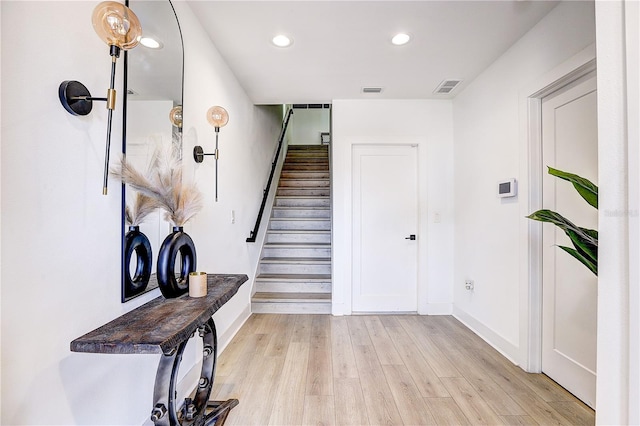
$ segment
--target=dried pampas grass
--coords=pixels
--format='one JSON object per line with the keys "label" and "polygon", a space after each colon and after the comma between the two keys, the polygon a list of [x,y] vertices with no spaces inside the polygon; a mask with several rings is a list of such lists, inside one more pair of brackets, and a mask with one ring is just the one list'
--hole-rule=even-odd
{"label": "dried pampas grass", "polygon": [[196,214],[198,213],[202,206],[202,195],[193,182],[185,183],[183,178],[181,161],[175,149],[170,147],[156,150],[147,174],[140,173],[122,156],[120,167],[112,170],[113,174],[144,196],[153,200],[158,206],[166,211],[165,218],[176,226],[182,226]]}
{"label": "dried pampas grass", "polygon": [[128,224],[132,226],[138,226],[143,222],[146,217],[160,207],[156,200],[137,191],[135,197],[132,208],[128,204],[125,208],[125,219]]}

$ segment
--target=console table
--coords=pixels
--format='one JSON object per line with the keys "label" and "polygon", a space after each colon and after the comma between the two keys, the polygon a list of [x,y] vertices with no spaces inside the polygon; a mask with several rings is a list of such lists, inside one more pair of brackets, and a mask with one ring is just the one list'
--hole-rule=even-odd
{"label": "console table", "polygon": [[[191,298],[186,294],[176,299],[166,299],[161,296],[72,341],[70,351],[79,352],[115,354],[162,354],[159,364],[155,382],[151,418],[156,426],[193,425],[223,425],[230,410],[238,404],[238,399],[208,402],[213,385],[217,352],[217,339],[216,330],[212,315],[237,293],[240,286],[249,279],[246,275],[209,275],[207,280],[208,289],[207,296],[199,298]],[[197,332],[203,341],[203,358],[200,379],[192,398],[186,398],[180,409],[176,406],[176,386],[178,369],[187,341]]]}

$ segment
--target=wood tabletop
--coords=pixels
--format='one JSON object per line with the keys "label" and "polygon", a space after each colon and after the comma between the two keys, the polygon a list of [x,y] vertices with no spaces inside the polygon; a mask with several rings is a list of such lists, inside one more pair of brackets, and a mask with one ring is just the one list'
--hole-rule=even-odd
{"label": "wood tabletop", "polygon": [[190,337],[197,327],[203,324],[236,293],[241,285],[248,280],[247,275],[221,275],[209,274],[207,281],[208,289],[207,296],[199,298],[191,298],[186,294],[178,298],[166,299],[162,296],[155,299],[72,341],[70,347],[72,352],[104,353],[109,354],[146,354],[169,353],[179,344]]}

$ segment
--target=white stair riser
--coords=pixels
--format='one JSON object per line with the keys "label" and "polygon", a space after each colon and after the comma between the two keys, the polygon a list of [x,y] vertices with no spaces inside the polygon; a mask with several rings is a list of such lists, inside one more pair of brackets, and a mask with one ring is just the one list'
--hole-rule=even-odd
{"label": "white stair riser", "polygon": [[288,155],[285,159],[285,163],[291,163],[295,162],[306,163],[328,163],[329,161],[328,156],[324,155],[310,155],[304,156],[292,155]]}
{"label": "white stair riser", "polygon": [[289,263],[260,263],[259,268],[259,274],[331,274],[331,264],[311,264]]}
{"label": "white stair riser", "polygon": [[294,154],[301,155],[309,153],[314,154],[312,153],[317,153],[321,154],[328,155],[328,147],[324,146],[319,146],[306,149],[299,149],[294,145],[290,145],[288,150],[287,153],[290,154]]}
{"label": "white stair riser", "polygon": [[295,248],[265,247],[262,253],[263,257],[267,257],[304,258],[331,258],[331,248]]}
{"label": "white stair riser", "polygon": [[287,170],[289,166],[296,167],[302,167],[302,169],[298,168],[297,171],[318,171],[315,167],[323,167],[323,169],[318,170],[321,171],[329,171],[329,163],[328,159],[296,158],[298,159],[287,159],[283,165],[283,169]]}
{"label": "white stair riser", "polygon": [[329,170],[328,164],[303,164],[289,163],[283,165],[283,170],[288,171],[301,171],[305,170],[312,171],[325,171]]}
{"label": "white stair riser", "polygon": [[323,171],[283,171],[281,174],[281,180],[284,179],[330,179],[330,175],[329,172]]}
{"label": "white stair riser", "polygon": [[292,159],[321,159],[328,160],[328,152],[309,152],[305,153],[297,152],[288,152],[285,161],[288,161]]}
{"label": "white stair riser", "polygon": [[286,209],[274,207],[272,211],[272,218],[324,218],[328,219],[331,217],[331,213],[330,209],[318,208],[308,207],[310,208],[294,208]]}
{"label": "white stair riser", "polygon": [[309,198],[299,197],[276,197],[275,203],[275,207],[330,207],[330,197],[313,197]]}
{"label": "white stair riser", "polygon": [[278,188],[276,194],[278,196],[302,196],[300,197],[309,196],[330,196],[330,189],[328,188]]}
{"label": "white stair riser", "polygon": [[285,161],[294,158],[321,158],[325,160],[329,160],[329,153],[326,151],[309,151],[305,152],[295,151],[288,151],[286,156]]}
{"label": "white stair riser", "polygon": [[330,233],[281,233],[276,231],[267,232],[266,241],[268,243],[331,243],[331,237]]}
{"label": "white stair riser", "polygon": [[326,145],[289,145],[288,150],[288,152],[296,152],[300,153],[309,152],[328,152],[328,146]]}
{"label": "white stair riser", "polygon": [[274,281],[261,281],[257,279],[255,284],[256,292],[266,292],[289,293],[331,293],[332,287],[330,282],[296,282],[280,281],[282,282]]}
{"label": "white stair riser", "polygon": [[252,313],[266,313],[301,314],[331,314],[331,302],[317,303],[306,303],[302,302],[290,303],[286,303],[252,302]]}
{"label": "white stair riser", "polygon": [[276,230],[330,230],[331,226],[331,221],[326,219],[301,219],[297,220],[281,219],[272,219],[269,223],[269,229]]}
{"label": "white stair riser", "polygon": [[310,187],[314,188],[329,187],[330,185],[330,179],[283,179],[281,178],[279,182],[279,187],[287,188],[291,187],[295,188],[300,187]]}

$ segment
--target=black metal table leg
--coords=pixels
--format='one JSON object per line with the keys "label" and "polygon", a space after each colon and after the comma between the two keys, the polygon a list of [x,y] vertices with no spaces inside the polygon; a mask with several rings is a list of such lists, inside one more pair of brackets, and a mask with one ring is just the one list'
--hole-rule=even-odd
{"label": "black metal table leg", "polygon": [[207,404],[207,408],[212,410],[206,415],[205,420],[205,425],[208,426],[212,425],[217,426],[223,425],[231,409],[238,405],[239,401],[236,399],[230,399],[226,401],[212,401]]}
{"label": "black metal table leg", "polygon": [[154,405],[151,415],[151,419],[156,426],[197,426],[214,424],[219,425],[223,424],[230,410],[238,404],[238,400],[234,399],[222,402],[209,402],[214,379],[217,354],[217,336],[214,322],[211,318],[204,324],[196,329],[203,341],[203,358],[200,379],[193,398],[186,398],[180,410],[176,405],[176,387],[178,370],[187,341],[182,342],[170,351],[162,355],[157,372],[154,390]]}

